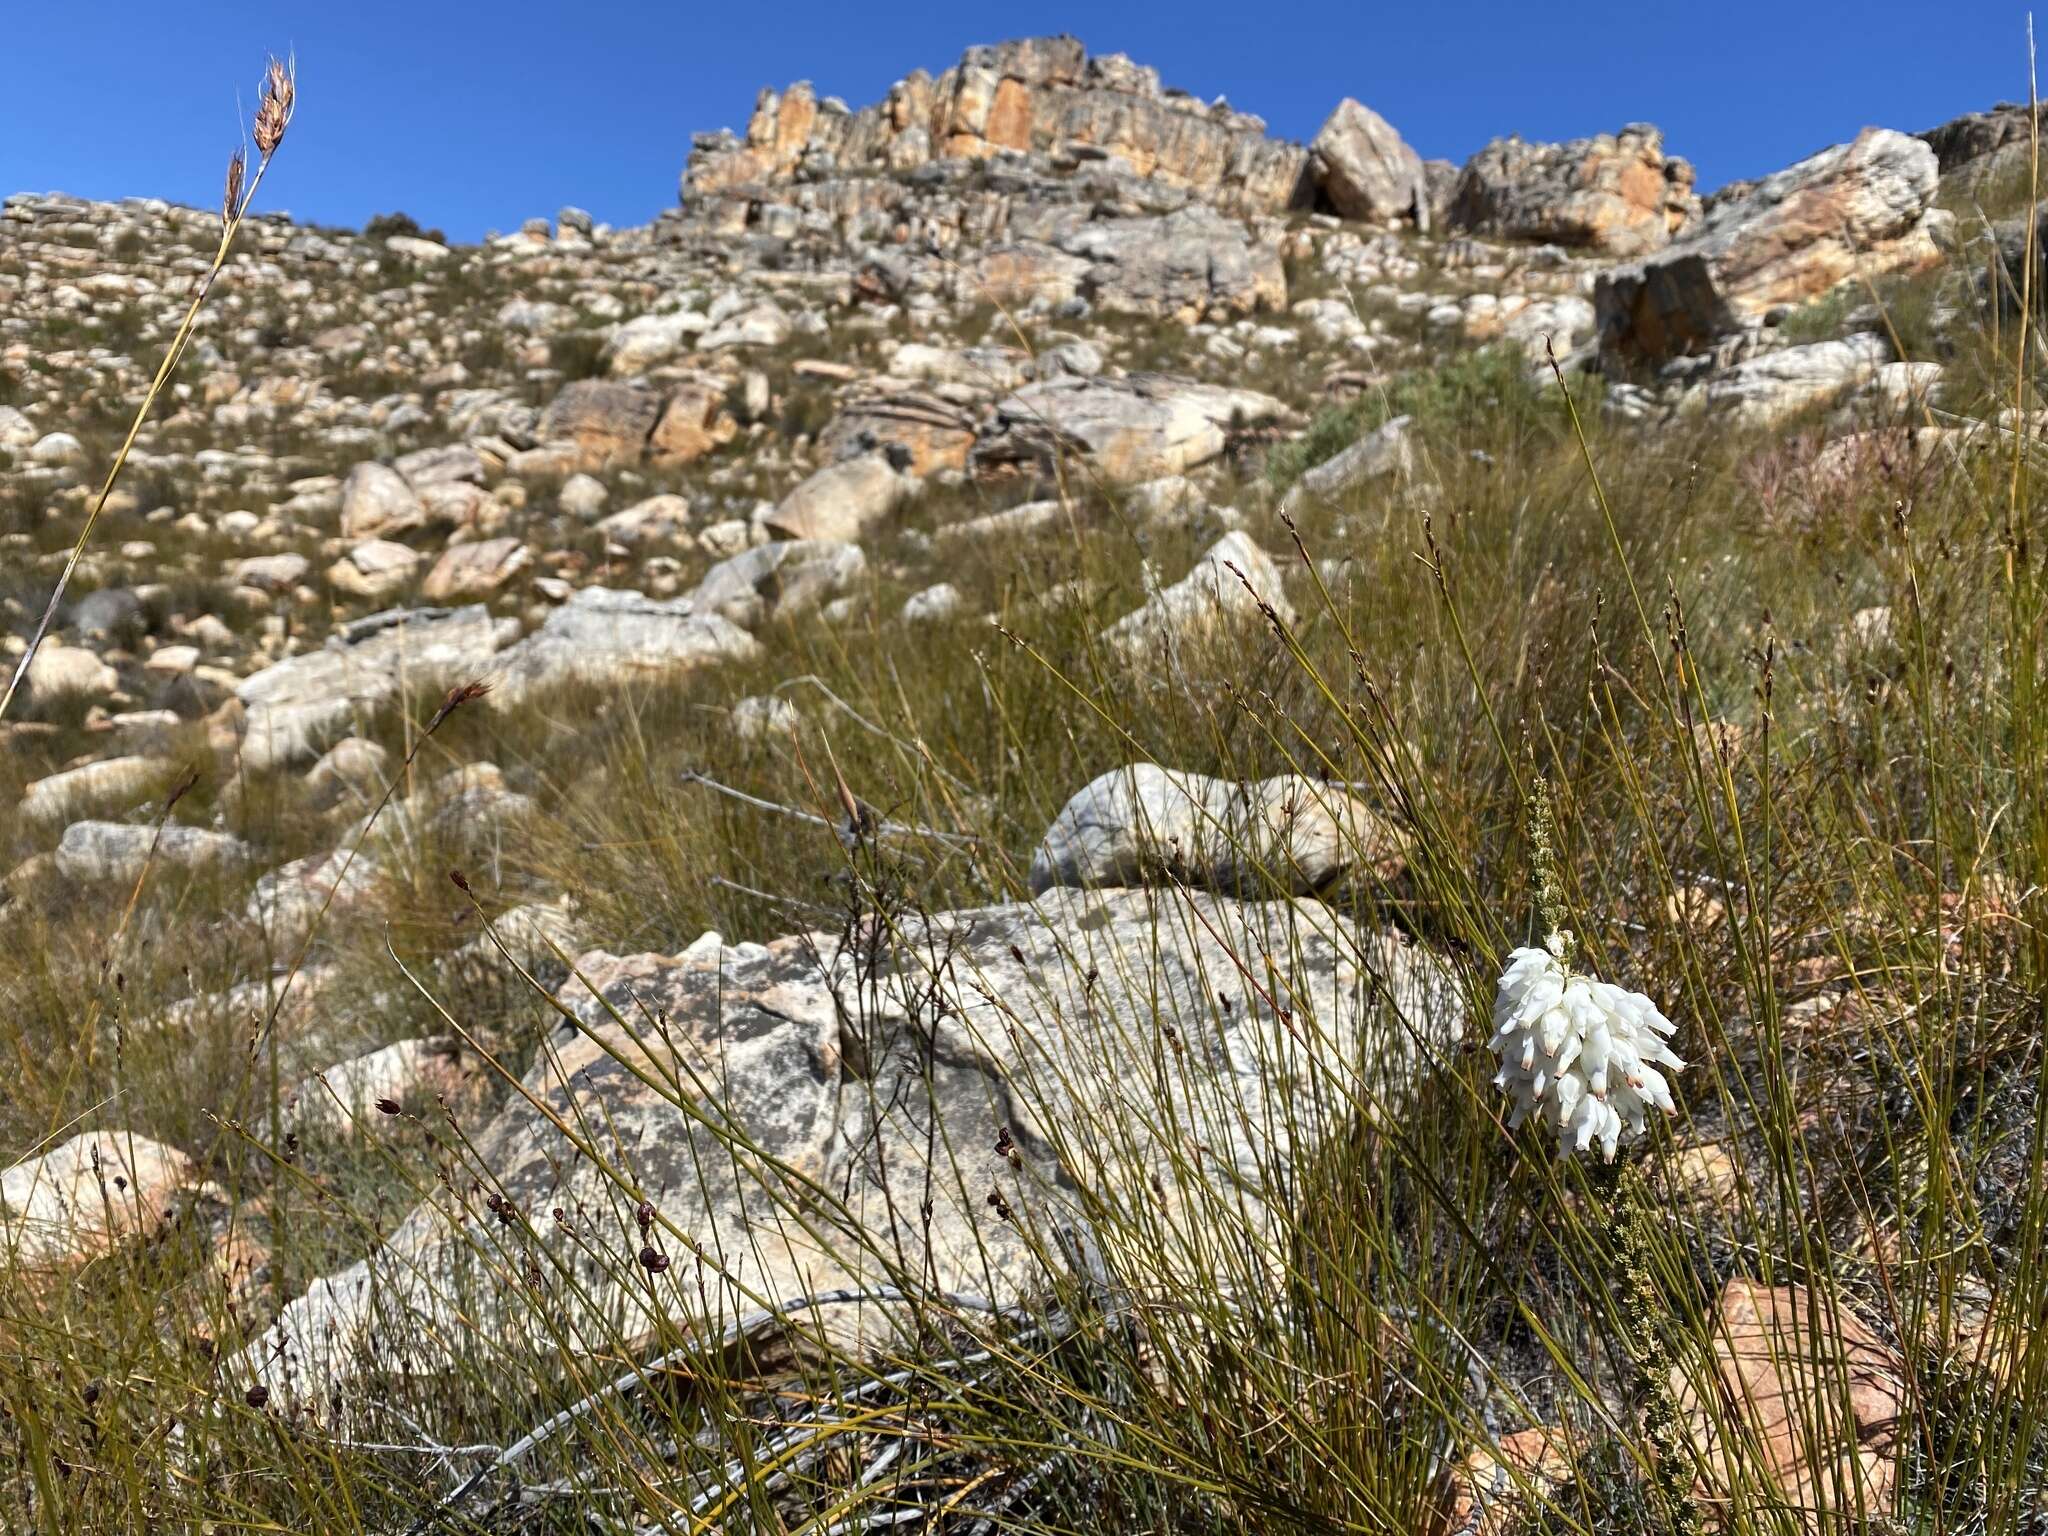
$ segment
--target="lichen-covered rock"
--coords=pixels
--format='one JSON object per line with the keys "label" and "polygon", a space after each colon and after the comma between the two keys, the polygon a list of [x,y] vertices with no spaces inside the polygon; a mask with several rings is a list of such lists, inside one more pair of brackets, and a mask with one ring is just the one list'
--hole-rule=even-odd
{"label": "lichen-covered rock", "polygon": [[1621,257],[1638,257],[1666,246],[1700,216],[1693,169],[1685,159],[1665,156],[1660,130],[1648,124],[1630,124],[1617,133],[1558,143],[1533,143],[1514,138],[1495,140],[1471,159],[1461,173],[1447,214],[1449,228],[1495,237],[1546,242]]}
{"label": "lichen-covered rock", "polygon": [[1741,362],[1713,376],[1696,395],[1701,407],[1747,427],[1774,426],[1808,409],[1838,401],[1875,378],[1893,356],[1887,339],[1874,333],[1861,333],[1847,338],[1786,347]]}
{"label": "lichen-covered rock", "polygon": [[[1392,1099],[1458,1036],[1464,1011],[1447,973],[1421,951],[1312,901],[1243,902],[1197,892],[1057,890],[1032,903],[941,914],[857,939],[826,932],[728,948],[714,939],[679,955],[584,955],[564,1000],[580,1023],[558,1032],[506,1109],[473,1140],[493,1179],[491,1209],[457,1189],[423,1203],[361,1263],[312,1284],[242,1356],[237,1367],[277,1393],[321,1396],[399,1341],[412,1368],[432,1368],[445,1340],[481,1327],[502,1347],[560,1348],[561,1334],[596,1341],[645,1332],[660,1318],[824,1338],[845,1349],[903,1348],[901,1312],[883,1302],[811,1309],[802,1297],[903,1283],[1013,1303],[1043,1291],[1046,1262],[1107,1247],[1110,1262],[1167,1263],[1188,1244],[1267,1251],[1287,1192],[1269,1184],[1296,1139],[1323,1135],[1335,1105]],[[488,1255],[504,1230],[574,1276],[544,1315],[512,1303]],[[601,1127],[602,1160],[577,1153],[566,1127]],[[1244,981],[1239,955],[1258,956],[1257,977]],[[1143,1258],[1118,1247],[1145,1233]]]}
{"label": "lichen-covered rock", "polygon": [[1623,360],[1658,360],[1703,347],[1758,320],[1774,306],[1805,303],[1851,277],[1924,268],[1939,259],[1933,203],[1938,179],[1934,151],[1924,142],[1893,131],[1870,128],[1849,144],[1836,146],[1762,180],[1741,195],[1720,201],[1679,239],[1652,256],[1599,275],[1595,292],[1603,350]]}
{"label": "lichen-covered rock", "polygon": [[341,492],[340,531],[344,539],[361,540],[386,537],[420,528],[427,518],[420,497],[402,474],[388,465],[369,461],[355,465],[345,480]]}
{"label": "lichen-covered rock", "polygon": [[819,436],[818,449],[826,458],[837,461],[877,450],[899,449],[910,473],[921,478],[941,469],[964,469],[976,438],[975,418],[959,407],[921,391],[862,392],[847,401]]}
{"label": "lichen-covered rock", "polygon": [[177,776],[178,764],[170,759],[147,756],[120,756],[81,764],[32,782],[24,790],[18,808],[20,816],[29,824],[54,824],[76,816],[125,812],[163,793]]}
{"label": "lichen-covered rock", "polygon": [[252,862],[255,850],[230,834],[174,823],[161,827],[102,821],[80,821],[67,827],[59,840],[55,861],[58,872],[70,881],[108,880],[131,885],[153,864],[157,869],[187,872],[206,870],[231,871]]}
{"label": "lichen-covered rock", "polygon": [[1415,471],[1414,419],[1407,415],[1396,417],[1362,436],[1329,459],[1304,471],[1282,500],[1282,510],[1292,513],[1306,503],[1335,498],[1361,485],[1389,477],[1405,479]]}
{"label": "lichen-covered rock", "polygon": [[944,160],[984,160],[1006,151],[1054,155],[1078,151],[1113,158],[1134,174],[1198,192],[1218,206],[1245,211],[1275,211],[1297,205],[1304,196],[1308,157],[1300,147],[1268,138],[1263,121],[1218,103],[1214,107],[1161,88],[1157,74],[1118,54],[1090,59],[1081,43],[1069,36],[1018,40],[969,49],[959,64],[934,78],[919,70],[897,83],[882,102],[854,112],[803,84],[761,94],[743,140],[725,134],[699,137],[681,186],[686,204],[762,191],[829,168],[842,174],[904,173]]}
{"label": "lichen-covered rock", "polygon": [[532,564],[533,552],[520,538],[509,536],[448,545],[421,584],[421,596],[432,603],[485,597],[498,591]]}
{"label": "lichen-covered rock", "polygon": [[597,380],[581,380],[565,386],[546,407],[539,421],[539,435],[546,441],[572,444],[579,464],[588,470],[639,462],[665,406],[661,394],[635,385]]}
{"label": "lichen-covered rock", "polygon": [[867,575],[867,561],[858,544],[822,539],[796,539],[765,543],[728,558],[710,569],[688,599],[696,611],[713,614],[749,629],[770,620],[791,618],[814,609],[847,592]]}

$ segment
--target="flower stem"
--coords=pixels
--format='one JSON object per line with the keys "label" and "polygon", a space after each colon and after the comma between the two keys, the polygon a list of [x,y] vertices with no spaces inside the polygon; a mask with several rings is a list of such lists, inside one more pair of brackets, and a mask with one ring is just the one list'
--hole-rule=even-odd
{"label": "flower stem", "polygon": [[1628,1325],[1623,1334],[1635,1376],[1634,1383],[1653,1457],[1653,1479],[1674,1536],[1700,1536],[1699,1510],[1692,1494],[1689,1451],[1671,1384],[1673,1359],[1667,1329],[1668,1317],[1650,1269],[1649,1198],[1639,1166],[1632,1162],[1604,1167],[1596,1177],[1612,1190],[1613,1229]]}

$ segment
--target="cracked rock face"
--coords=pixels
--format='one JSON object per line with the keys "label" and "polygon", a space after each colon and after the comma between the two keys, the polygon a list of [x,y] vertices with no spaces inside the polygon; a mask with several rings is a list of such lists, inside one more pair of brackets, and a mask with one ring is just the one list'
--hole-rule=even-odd
{"label": "cracked rock face", "polygon": [[1008,152],[1112,158],[1136,174],[1201,192],[1211,200],[1239,211],[1278,211],[1299,202],[1308,156],[1302,148],[1266,137],[1263,120],[1162,88],[1157,74],[1119,55],[1091,58],[1076,38],[1028,38],[969,50],[958,64],[935,77],[917,70],[893,86],[884,101],[855,112],[804,83],[761,94],[743,140],[725,134],[700,137],[682,181],[685,200],[711,200],[830,169],[851,176],[883,171],[901,173],[946,160],[982,161]]}
{"label": "cracked rock face", "polygon": [[1447,221],[1452,228],[1493,237],[1544,241],[1619,257],[1642,256],[1667,245],[1701,215],[1690,162],[1664,154],[1661,132],[1647,124],[1631,124],[1618,132],[1556,144],[1532,143],[1516,138],[1494,140],[1468,163],[1458,179]]}
{"label": "cracked rock face", "polygon": [[1801,303],[1826,293],[1849,277],[1925,268],[1940,258],[1935,236],[1941,221],[1933,206],[1939,182],[1935,151],[1923,141],[1891,130],[1868,129],[1855,139],[1800,162],[1717,204],[1681,238],[1641,261],[1600,274],[1594,292],[1604,351],[1617,358],[1655,360],[1704,348],[1717,338],[1738,332],[1776,306]]}
{"label": "cracked rock face", "polygon": [[[528,1310],[507,1304],[504,1263],[539,1274],[558,1318],[590,1339],[646,1333],[658,1313],[725,1323],[772,1301],[891,1284],[973,1294],[1003,1305],[1044,1292],[1043,1254],[1082,1251],[1096,1238],[1083,1210],[1113,1209],[1163,1242],[1268,1240],[1285,1192],[1266,1183],[1294,1138],[1320,1135],[1362,1080],[1391,1093],[1459,1035],[1461,1008],[1446,972],[1424,954],[1312,901],[1241,902],[1203,893],[1058,891],[1027,904],[946,913],[885,932],[870,925],[729,948],[710,941],[678,956],[586,954],[577,967],[594,989],[564,992],[578,1023],[557,1030],[505,1111],[471,1133],[499,1200],[443,1194],[417,1208],[373,1257],[313,1285],[245,1355],[244,1366],[275,1389],[316,1393],[350,1374],[355,1344],[374,1339],[384,1364],[433,1368],[435,1341],[476,1327],[508,1347]],[[899,1319],[888,1306],[832,1308],[797,1320],[842,1348],[886,1346]],[[659,1216],[644,1238],[634,1212],[644,1198]],[[637,1257],[646,1245],[671,1262],[650,1273]]]}

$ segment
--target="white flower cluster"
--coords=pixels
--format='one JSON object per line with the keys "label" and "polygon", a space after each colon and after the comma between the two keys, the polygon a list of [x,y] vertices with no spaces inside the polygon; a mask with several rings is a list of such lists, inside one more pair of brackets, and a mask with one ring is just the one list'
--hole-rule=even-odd
{"label": "white flower cluster", "polygon": [[1665,1043],[1676,1028],[1646,996],[1570,972],[1563,962],[1564,936],[1552,935],[1549,951],[1527,948],[1514,949],[1498,985],[1490,1046],[1502,1063],[1494,1083],[1514,1099],[1511,1130],[1532,1116],[1556,1131],[1561,1154],[1585,1150],[1597,1140],[1604,1158],[1611,1163],[1621,1142],[1643,1135],[1649,1105],[1671,1114],[1675,1108],[1668,1083],[1658,1067],[1681,1071],[1685,1064]]}

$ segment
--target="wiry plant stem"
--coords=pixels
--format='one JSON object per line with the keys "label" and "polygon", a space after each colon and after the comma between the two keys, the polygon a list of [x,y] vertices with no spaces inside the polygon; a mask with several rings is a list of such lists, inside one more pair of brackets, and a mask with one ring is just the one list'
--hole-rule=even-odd
{"label": "wiry plant stem", "polygon": [[260,152],[254,174],[244,182],[244,156],[239,148],[230,159],[223,209],[222,230],[217,249],[158,368],[133,417],[40,618],[0,698],[0,720],[4,718],[50,627],[143,425],[179,364],[195,330],[197,318],[228,258],[295,107],[295,71],[291,64],[271,59],[255,127]]}

